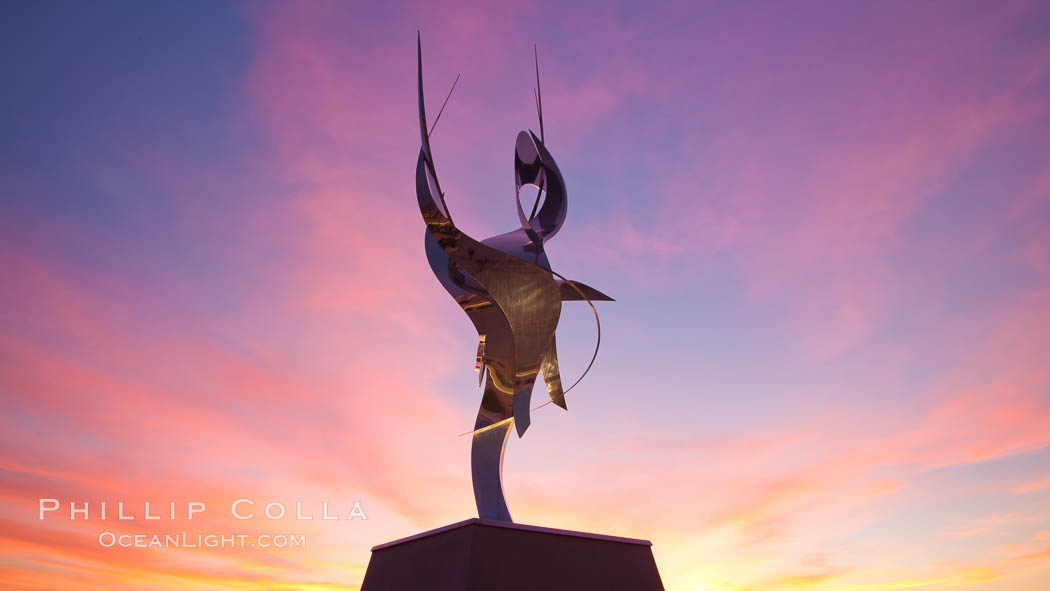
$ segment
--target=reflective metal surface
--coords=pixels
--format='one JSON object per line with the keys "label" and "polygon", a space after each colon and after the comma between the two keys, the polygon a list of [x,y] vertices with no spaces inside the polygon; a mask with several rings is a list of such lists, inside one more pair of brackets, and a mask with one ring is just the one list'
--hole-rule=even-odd
{"label": "reflective metal surface", "polygon": [[[542,137],[522,130],[516,138],[514,158],[515,200],[520,227],[479,242],[456,228],[439,185],[431,148],[424,103],[421,49],[417,39],[419,110],[421,144],[416,171],[416,192],[421,214],[426,224],[425,249],[430,266],[440,283],[462,308],[478,331],[479,341],[475,367],[485,388],[472,435],[472,477],[479,518],[512,521],[502,490],[502,463],[504,450],[512,425],[520,438],[530,425],[530,402],[534,384],[541,371],[551,403],[566,409],[565,394],[560,375],[555,339],[562,301],[585,301],[612,300],[608,296],[579,282],[569,281],[552,270],[543,243],[557,233],[566,218],[567,198],[564,181],[555,161],[544,144],[537,59],[536,101]],[[531,202],[535,190],[535,202],[526,213],[521,198]]]}

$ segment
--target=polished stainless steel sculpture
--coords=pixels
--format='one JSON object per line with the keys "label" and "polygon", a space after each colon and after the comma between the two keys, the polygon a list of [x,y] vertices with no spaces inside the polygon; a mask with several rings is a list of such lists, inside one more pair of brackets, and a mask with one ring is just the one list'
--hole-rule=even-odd
{"label": "polished stainless steel sculpture", "polygon": [[[428,260],[436,278],[467,314],[480,335],[475,366],[485,390],[474,427],[471,458],[474,492],[480,518],[512,522],[502,489],[502,457],[512,424],[521,438],[530,424],[530,399],[535,380],[541,371],[551,402],[565,409],[565,392],[560,377],[555,338],[563,300],[587,301],[598,317],[592,301],[613,299],[579,282],[569,281],[552,270],[543,245],[561,228],[567,214],[566,186],[557,165],[545,145],[537,58],[536,69],[536,99],[540,136],[522,130],[516,138],[514,159],[515,201],[521,227],[479,242],[462,232],[453,222],[438,181],[431,148],[424,103],[421,46],[417,38],[419,113],[421,144],[416,171],[416,191],[420,210],[426,224],[425,245]],[[537,188],[535,204],[527,217],[519,199],[526,185]]]}

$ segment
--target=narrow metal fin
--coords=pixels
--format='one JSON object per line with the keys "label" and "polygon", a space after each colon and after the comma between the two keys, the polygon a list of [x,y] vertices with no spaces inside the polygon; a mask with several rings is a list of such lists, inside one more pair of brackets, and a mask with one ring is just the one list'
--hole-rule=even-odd
{"label": "narrow metal fin", "polygon": [[534,43],[534,53],[536,76],[535,101],[536,101],[540,132],[541,130],[540,139],[545,143],[544,129],[542,113],[542,99],[540,87],[540,81],[538,65],[538,50],[536,45]]}
{"label": "narrow metal fin", "polygon": [[441,205],[442,212],[451,222],[452,218],[445,202],[444,193],[440,187],[431,149],[425,111],[422,66],[421,35],[417,29],[417,65],[418,87],[418,104],[421,139],[421,148],[427,169],[433,181],[437,193],[436,197]]}

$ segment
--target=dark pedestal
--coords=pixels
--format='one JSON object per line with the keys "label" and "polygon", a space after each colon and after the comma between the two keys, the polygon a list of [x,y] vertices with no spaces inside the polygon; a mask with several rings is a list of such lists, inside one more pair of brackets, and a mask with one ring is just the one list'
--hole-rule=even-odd
{"label": "dark pedestal", "polygon": [[413,590],[442,591],[560,591],[564,590],[643,591],[663,589],[649,541],[484,520],[475,518],[374,547],[362,586],[362,591],[409,591]]}

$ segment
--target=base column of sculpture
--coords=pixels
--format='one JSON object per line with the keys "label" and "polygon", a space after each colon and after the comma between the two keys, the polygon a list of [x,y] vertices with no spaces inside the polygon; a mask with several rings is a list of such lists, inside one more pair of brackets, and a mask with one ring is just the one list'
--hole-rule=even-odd
{"label": "base column of sculpture", "polygon": [[502,465],[505,446],[515,419],[508,419],[477,430],[473,434],[471,457],[472,477],[476,502],[480,518],[499,521],[511,522],[512,520],[504,497],[502,483]]}

